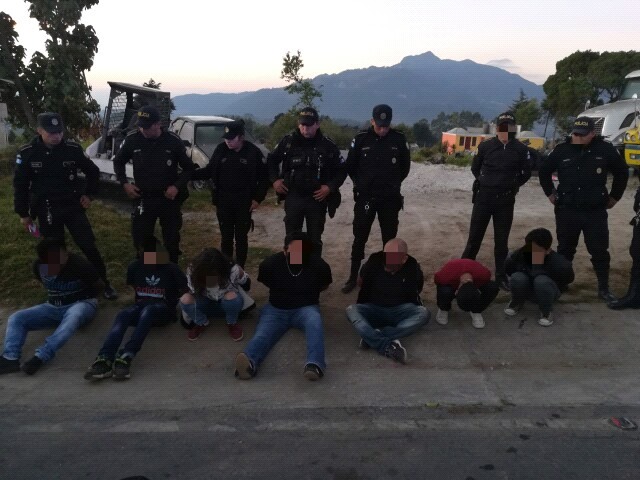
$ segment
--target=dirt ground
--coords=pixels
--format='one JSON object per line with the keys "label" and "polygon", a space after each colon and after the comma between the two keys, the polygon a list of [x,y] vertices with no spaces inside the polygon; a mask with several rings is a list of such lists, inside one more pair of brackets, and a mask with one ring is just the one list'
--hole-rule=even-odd
{"label": "dirt ground", "polygon": [[[426,280],[423,297],[429,305],[435,304],[435,289],[433,275],[447,260],[460,257],[466,243],[472,206],[471,201],[471,187],[473,178],[468,168],[413,163],[411,171],[403,186],[405,208],[400,214],[398,236],[408,242],[410,252],[422,265]],[[353,199],[351,182],[348,178],[341,189],[343,201],[335,217],[327,220],[323,237],[323,258],[331,265],[334,282],[328,291],[335,307],[352,302],[355,294],[343,295],[338,291],[348,276],[352,239]],[[621,296],[626,290],[631,261],[628,251],[632,230],[628,222],[633,217],[632,202],[639,178],[631,177],[624,198],[609,213],[611,268],[610,281],[613,292]],[[518,248],[529,230],[538,227],[548,228],[554,235],[554,249],[556,245],[553,207],[546,198],[535,176],[518,193],[509,244],[510,249]],[[250,236],[250,246],[280,248],[284,237],[283,208],[266,201],[254,215],[255,230]],[[563,302],[596,301],[596,282],[589,256],[581,239],[574,262],[576,278],[569,291],[561,297]],[[493,249],[493,228],[490,223],[477,260],[494,270]],[[379,228],[376,219],[367,245],[366,256],[382,247]],[[502,293],[497,299],[505,301],[508,297]],[[255,276],[258,272],[248,272]]]}

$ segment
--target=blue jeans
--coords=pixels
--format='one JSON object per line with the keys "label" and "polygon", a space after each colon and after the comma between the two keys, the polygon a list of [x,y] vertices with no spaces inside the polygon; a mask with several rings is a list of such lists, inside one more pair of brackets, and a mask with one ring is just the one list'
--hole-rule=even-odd
{"label": "blue jeans", "polygon": [[392,307],[381,307],[368,303],[366,304],[355,304],[348,306],[346,310],[347,316],[362,339],[372,348],[383,354],[388,347],[392,340],[408,336],[416,332],[430,320],[430,312],[423,306],[407,303]]}
{"label": "blue jeans", "polygon": [[35,353],[38,358],[44,362],[50,361],[55,355],[56,351],[60,349],[78,328],[86,324],[94,318],[97,310],[97,302],[95,298],[80,301],[64,306],[57,306],[47,303],[34,306],[27,309],[18,311],[11,315],[8,320],[5,338],[3,355],[6,359],[15,360],[21,358],[21,351],[29,331],[56,328],[52,335],[46,338],[45,343],[37,349]]}
{"label": "blue jeans", "polygon": [[184,314],[190,318],[192,322],[198,325],[207,325],[207,317],[225,317],[227,325],[232,325],[237,322],[239,313],[242,311],[243,304],[243,300],[239,293],[235,298],[230,300],[222,298],[221,300],[217,301],[201,296],[194,296],[195,300],[195,304],[185,304],[180,301],[180,307]]}
{"label": "blue jeans", "polygon": [[118,313],[111,329],[99,353],[99,355],[113,361],[120,345],[129,326],[135,327],[130,339],[125,345],[121,352],[122,355],[133,357],[141,349],[142,345],[152,326],[160,326],[169,323],[175,319],[175,315],[165,303],[159,303],[147,304],[139,303],[126,308]]}
{"label": "blue jeans", "polygon": [[512,301],[517,304],[522,304],[527,300],[537,303],[540,310],[543,315],[547,315],[551,313],[553,308],[553,304],[561,295],[561,291],[555,282],[548,275],[539,275],[532,279],[525,272],[515,272],[510,278],[510,285],[512,296]]}
{"label": "blue jeans", "polygon": [[257,368],[264,359],[270,350],[274,346],[287,330],[294,328],[300,329],[305,333],[307,346],[307,358],[306,363],[312,363],[324,371],[326,367],[325,360],[323,326],[318,304],[294,309],[278,309],[267,303],[261,310],[255,334],[245,349],[244,352]]}

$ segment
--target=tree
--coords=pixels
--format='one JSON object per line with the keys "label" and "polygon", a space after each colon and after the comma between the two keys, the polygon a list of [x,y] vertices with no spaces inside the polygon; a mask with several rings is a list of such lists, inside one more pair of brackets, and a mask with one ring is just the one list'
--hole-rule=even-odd
{"label": "tree", "polygon": [[[16,83],[14,108],[11,113],[10,121],[18,126],[35,128],[34,112],[55,111],[61,114],[65,121],[65,127],[70,133],[74,134],[90,125],[92,116],[98,114],[100,109],[98,103],[91,98],[91,89],[88,85],[85,74],[93,65],[93,59],[97,51],[98,39],[93,28],[80,23],[82,12],[97,4],[99,0],[31,0],[29,8],[30,16],[38,21],[41,29],[49,36],[45,43],[46,56],[38,51],[34,53],[28,66],[24,66],[24,49],[16,44],[17,36],[13,27],[13,19],[4,13],[0,13],[0,44],[2,69],[9,71],[8,77]],[[15,108],[18,101],[21,108]]]}
{"label": "tree", "polygon": [[536,99],[531,99],[527,97],[522,88],[521,87],[520,93],[518,98],[514,100],[510,108],[516,119],[517,123],[521,125],[522,130],[532,130],[533,126],[541,117],[543,112]]}
{"label": "tree", "polygon": [[437,138],[441,138],[442,133],[458,127],[464,128],[471,127],[482,127],[485,121],[480,113],[463,110],[460,112],[454,112],[448,115],[441,111],[436,118],[431,121],[431,131]]}
{"label": "tree", "polygon": [[291,55],[289,51],[283,58],[283,67],[281,71],[281,78],[286,80],[289,84],[284,89],[290,94],[295,95],[299,95],[298,101],[292,106],[291,112],[296,111],[301,107],[311,107],[316,108],[314,101],[316,98],[321,100],[322,92],[314,86],[312,82],[301,75],[300,71],[304,65],[299,49],[296,55]]}
{"label": "tree", "polygon": [[[160,90],[161,88],[162,83],[158,82],[156,83],[154,79],[150,78],[148,82],[143,82],[142,86],[145,87]],[[170,100],[170,111],[172,112],[176,110],[175,104],[174,104],[173,100]]]}
{"label": "tree", "polygon": [[412,128],[413,135],[416,142],[422,147],[430,146],[435,143],[435,139],[430,129],[428,120],[423,118],[414,124]]}
{"label": "tree", "polygon": [[408,143],[411,144],[415,143],[415,138],[414,136],[412,127],[408,125],[403,123],[399,123],[394,126],[394,128],[404,133]]}

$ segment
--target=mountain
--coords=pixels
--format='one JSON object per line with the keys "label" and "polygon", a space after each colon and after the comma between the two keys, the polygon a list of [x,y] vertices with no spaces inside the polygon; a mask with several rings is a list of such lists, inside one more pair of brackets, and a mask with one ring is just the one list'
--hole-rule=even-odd
{"label": "mountain", "polygon": [[[433,119],[441,111],[448,113],[461,110],[478,111],[487,119],[493,118],[507,109],[522,89],[528,97],[542,99],[544,95],[542,87],[519,76],[494,66],[479,64],[470,60],[456,61],[439,58],[431,52],[403,58],[401,62],[389,67],[376,67],[348,70],[335,74],[323,74],[312,79],[315,86],[322,86],[323,97],[319,105],[320,114],[335,118],[350,119],[359,124],[371,117],[372,106],[381,103],[392,105],[394,123],[406,122],[411,124],[422,118]],[[251,114],[258,120],[271,121],[274,116],[289,109],[293,104],[295,99],[281,88],[271,88],[234,94],[213,93],[200,95],[190,94],[177,96],[173,98],[177,109],[174,115],[240,115]]]}

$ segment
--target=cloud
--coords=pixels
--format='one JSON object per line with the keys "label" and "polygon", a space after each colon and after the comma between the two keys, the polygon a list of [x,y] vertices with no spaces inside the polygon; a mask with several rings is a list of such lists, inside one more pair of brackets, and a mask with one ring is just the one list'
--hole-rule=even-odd
{"label": "cloud", "polygon": [[501,59],[495,59],[488,62],[487,61],[487,65],[493,66],[499,68],[512,72],[516,72],[522,69],[511,60],[507,58]]}

